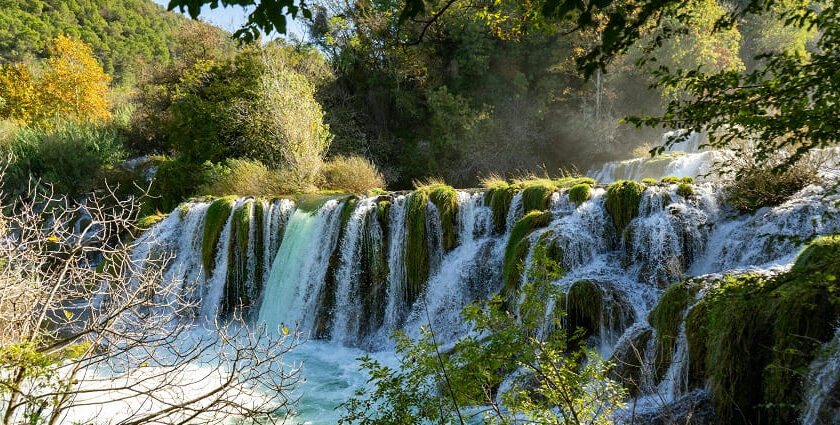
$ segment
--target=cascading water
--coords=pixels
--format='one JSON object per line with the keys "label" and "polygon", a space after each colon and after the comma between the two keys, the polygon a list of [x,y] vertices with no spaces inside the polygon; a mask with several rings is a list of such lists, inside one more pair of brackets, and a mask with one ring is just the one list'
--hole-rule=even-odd
{"label": "cascading water", "polygon": [[[177,259],[166,273],[175,278],[197,282],[203,321],[217,320],[223,297],[244,280],[247,288],[258,288],[252,321],[272,329],[295,326],[319,340],[295,355],[314,362],[307,388],[330,396],[305,396],[301,417],[319,423],[335,423],[335,413],[327,413],[364,380],[345,367],[362,353],[392,350],[389,335],[397,329],[417,336],[421,326],[431,325],[441,342],[449,343],[469,331],[459,315],[466,304],[489,297],[502,290],[502,266],[513,226],[525,215],[522,191],[513,194],[503,216],[497,218],[484,191],[458,191],[454,227],[447,227],[441,209],[430,200],[422,207],[422,220],[410,219],[411,195],[391,194],[355,199],[334,197],[313,211],[297,208],[292,200],[237,199],[220,226],[213,272],[205,273],[200,256],[209,203],[195,202],[180,208],[151,230],[163,242],[158,249],[173,251]],[[594,187],[588,200],[579,204],[570,201],[566,189],[552,193],[547,206],[552,219],[526,237],[530,251],[537,244],[551,245],[566,273],[555,283],[567,291],[566,308],[593,327],[588,341],[606,358],[628,352],[626,344],[652,332],[646,318],[666,287],[687,277],[726,272],[778,268],[790,264],[803,244],[792,237],[840,233],[840,215],[821,187],[811,186],[778,207],[762,209],[753,215],[740,215],[725,204],[715,183],[694,184],[694,195],[685,197],[676,194],[677,185],[649,186],[642,194],[638,214],[622,229],[616,229],[606,205],[604,187]],[[656,396],[672,402],[685,390],[685,325],[664,378],[645,377],[639,400]],[[407,299],[409,274],[424,271],[408,270],[407,265],[425,264],[427,277],[415,302]],[[582,288],[599,293],[600,303],[589,312],[574,296]],[[233,216],[241,206],[249,207],[247,232],[243,234]],[[421,249],[408,247],[412,225],[423,226]],[[245,249],[246,274],[228,273],[237,261],[236,249]],[[321,372],[335,367],[343,371],[339,378]],[[409,256],[426,255],[425,262],[408,261]],[[247,234],[247,246],[242,248],[239,236]],[[650,348],[643,363],[653,364]],[[523,260],[526,267],[533,261],[530,255]],[[452,237],[455,245],[443,244]],[[137,252],[138,258],[152,253]]]}

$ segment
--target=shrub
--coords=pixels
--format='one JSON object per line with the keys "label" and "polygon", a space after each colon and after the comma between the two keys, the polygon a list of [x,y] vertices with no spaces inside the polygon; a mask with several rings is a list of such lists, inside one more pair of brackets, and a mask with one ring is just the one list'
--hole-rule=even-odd
{"label": "shrub", "polygon": [[114,126],[85,123],[60,122],[52,129],[37,127],[19,129],[8,145],[4,147],[4,155],[12,154],[13,158],[4,183],[4,189],[12,193],[19,193],[26,189],[30,177],[40,179],[42,183],[51,184],[56,192],[72,196],[76,196],[94,189],[99,176],[104,169],[113,167],[125,158],[122,133]]}
{"label": "shrub", "polygon": [[243,159],[229,159],[223,165],[214,167],[208,164],[204,166],[207,171],[204,184],[197,188],[197,194],[216,196],[234,195],[245,196],[265,196],[314,191],[314,187],[299,187],[294,184],[294,179],[289,178],[287,171],[271,170],[259,161]]}
{"label": "shrub", "polygon": [[570,201],[580,204],[584,202],[590,198],[591,193],[591,187],[587,184],[578,184],[570,188],[568,193]]}
{"label": "shrub", "polygon": [[375,165],[369,160],[363,157],[357,156],[339,156],[330,160],[325,163],[322,171],[323,179],[322,189],[335,190],[340,190],[352,193],[362,193],[379,188],[385,187],[385,182],[384,178]]}
{"label": "shrub", "polygon": [[688,198],[694,195],[694,190],[692,185],[688,183],[680,183],[677,189],[676,193],[680,196],[684,198]]}
{"label": "shrub", "polygon": [[174,160],[163,158],[158,167],[149,190],[149,197],[145,199],[142,210],[142,214],[151,214],[157,212],[168,212],[173,210],[183,201],[196,194],[198,187],[205,183],[214,172],[210,163],[198,164],[179,159]]}

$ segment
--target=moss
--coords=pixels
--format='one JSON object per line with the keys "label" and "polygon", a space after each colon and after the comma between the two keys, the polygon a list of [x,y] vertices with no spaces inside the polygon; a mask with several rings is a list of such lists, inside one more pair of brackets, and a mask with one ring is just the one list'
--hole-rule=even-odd
{"label": "moss", "polygon": [[377,203],[376,216],[383,231],[383,234],[388,234],[387,232],[389,225],[391,202],[387,200],[382,200]]}
{"label": "moss", "polygon": [[676,193],[680,196],[684,198],[689,198],[693,196],[694,195],[694,191],[693,186],[689,183],[680,183],[676,191]]}
{"label": "moss", "polygon": [[681,179],[681,183],[693,184],[695,181],[695,179],[693,177],[689,176],[686,176]]}
{"label": "moss", "polygon": [[529,212],[535,210],[542,211],[548,209],[550,197],[556,188],[556,184],[552,181],[548,179],[538,179],[521,183],[523,188],[522,193],[522,200],[524,211]]}
{"label": "moss", "polygon": [[233,208],[236,199],[235,195],[216,199],[208,208],[205,214],[205,222],[202,240],[202,263],[204,267],[205,274],[205,278],[209,279],[215,267],[215,259],[220,236]]}
{"label": "moss", "polygon": [[376,196],[387,195],[388,192],[385,189],[381,188],[376,188],[368,190],[367,195],[370,196]]}
{"label": "moss", "polygon": [[840,285],[836,276],[840,265],[836,260],[840,240],[835,236],[815,240],[800,255],[791,271],[771,278],[749,275],[724,280],[689,313],[686,329],[689,343],[690,364],[700,363],[700,367],[691,367],[691,375],[702,375],[708,381],[717,416],[721,423],[783,424],[795,422],[802,402],[802,378],[820,345],[831,339],[836,322],[840,317]]}
{"label": "moss", "polygon": [[339,201],[349,198],[348,194],[338,193],[327,193],[305,194],[296,195],[294,199],[296,203],[296,208],[302,211],[309,212],[315,212],[321,208],[325,203],[331,200],[339,200]]}
{"label": "moss", "polygon": [[568,193],[570,201],[580,204],[584,202],[590,198],[591,192],[591,187],[587,184],[578,184],[570,188]]}
{"label": "moss", "polygon": [[[363,232],[359,286],[362,310],[360,316],[360,334],[368,335],[380,328],[384,318],[387,292],[387,282],[389,271],[387,256],[387,240],[383,237],[385,233],[380,234],[370,231]],[[366,226],[371,226],[370,220],[377,220],[376,216],[369,214],[366,218]]]}
{"label": "moss", "polygon": [[621,383],[628,390],[630,397],[636,397],[640,394],[642,389],[643,375],[646,367],[644,361],[648,344],[653,335],[652,329],[646,329],[637,335],[633,336],[625,346],[617,346],[610,359],[610,363],[614,365],[609,371],[609,377]]}
{"label": "moss", "polygon": [[640,202],[645,186],[635,181],[618,181],[609,186],[606,195],[605,207],[607,211],[612,217],[614,226],[619,233],[625,228],[630,221],[638,215]]}
{"label": "moss", "polygon": [[430,200],[436,207],[439,213],[443,237],[443,248],[448,252],[455,248],[458,242],[457,235],[456,221],[458,209],[458,199],[456,190],[450,186],[440,184],[436,184],[419,189],[427,191]]}
{"label": "moss", "polygon": [[179,215],[180,219],[184,219],[188,213],[190,209],[191,204],[187,203],[183,203],[178,207]]}
{"label": "moss", "polygon": [[643,178],[641,182],[647,186],[652,186],[657,184],[658,183],[656,179],[650,178]]}
{"label": "moss", "polygon": [[676,176],[667,176],[660,179],[661,183],[670,184],[675,184],[680,183],[680,178]]}
{"label": "moss", "polygon": [[162,214],[158,213],[156,214],[148,215],[142,218],[137,221],[137,227],[142,230],[148,230],[156,224],[163,220],[167,217],[167,214]]}
{"label": "moss", "polygon": [[527,214],[514,225],[509,238],[505,251],[505,255],[503,267],[503,294],[506,301],[510,303],[514,300],[518,292],[521,281],[521,273],[524,261],[527,254],[528,244],[527,236],[536,229],[548,225],[551,219],[551,214],[548,212],[532,211]]}
{"label": "moss", "polygon": [[249,200],[233,210],[231,222],[230,245],[228,252],[228,268],[220,313],[224,317],[228,316],[238,309],[250,306],[253,298],[247,285],[248,274],[248,248],[250,236],[251,216],[255,201]]}
{"label": "moss", "polygon": [[649,313],[648,321],[656,331],[656,336],[654,370],[654,376],[657,383],[663,377],[669,366],[675,350],[676,341],[679,336],[679,330],[689,303],[693,297],[688,288],[683,284],[673,284],[662,295],[654,309]]}
{"label": "moss", "polygon": [[412,305],[421,292],[429,276],[429,253],[427,240],[426,217],[426,210],[429,196],[426,191],[419,190],[412,193],[407,199],[406,226],[407,226],[405,260],[405,299],[408,305]]}
{"label": "moss", "polygon": [[485,202],[489,202],[491,208],[495,232],[502,234],[505,230],[507,214],[514,196],[519,189],[518,185],[510,185],[506,183],[500,184],[488,190],[485,196]]}
{"label": "moss", "polygon": [[591,178],[587,177],[565,177],[554,181],[554,185],[558,188],[569,188],[581,184],[585,184],[591,186],[595,186],[595,180]]}
{"label": "moss", "polygon": [[349,197],[342,203],[339,218],[341,231],[340,235],[343,235],[343,232],[353,213],[355,209],[358,199],[354,197]]}
{"label": "moss", "polygon": [[567,328],[584,339],[598,332],[601,323],[603,294],[600,288],[595,284],[587,280],[583,280],[574,283],[570,288],[566,296],[567,312],[566,320],[568,324]]}

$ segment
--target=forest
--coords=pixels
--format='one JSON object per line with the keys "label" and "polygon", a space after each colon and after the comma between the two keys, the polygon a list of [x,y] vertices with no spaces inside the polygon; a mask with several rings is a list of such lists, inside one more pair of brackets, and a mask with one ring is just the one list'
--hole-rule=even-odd
{"label": "forest", "polygon": [[[840,132],[840,8],[832,1],[792,0],[342,0],[173,0],[165,7],[148,0],[0,0],[0,300],[0,415],[6,424],[285,423],[344,424],[830,424],[840,422]],[[219,6],[246,13],[240,29],[229,33],[201,19]],[[284,35],[292,20],[306,30],[302,36]]]}

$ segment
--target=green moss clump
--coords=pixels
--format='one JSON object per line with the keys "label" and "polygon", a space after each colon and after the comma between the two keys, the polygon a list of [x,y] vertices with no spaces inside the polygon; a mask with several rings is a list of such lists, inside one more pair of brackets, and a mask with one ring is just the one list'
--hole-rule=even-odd
{"label": "green moss clump", "polygon": [[458,234],[456,226],[456,221],[458,210],[458,199],[456,190],[450,186],[439,184],[435,184],[422,189],[428,192],[429,199],[436,207],[439,213],[443,237],[443,246],[445,251],[450,251],[456,247],[458,242],[457,238]]}
{"label": "green moss clump", "polygon": [[233,210],[231,222],[230,245],[228,252],[228,268],[220,312],[224,318],[231,314],[237,309],[241,308],[245,309],[251,304],[252,296],[247,285],[248,274],[248,247],[250,240],[251,215],[254,204],[254,200],[249,200]]}
{"label": "green moss clump", "polygon": [[693,177],[689,176],[686,176],[681,179],[681,183],[693,184],[695,181],[695,179]]}
{"label": "green moss clump", "polygon": [[148,215],[139,219],[137,222],[137,227],[142,230],[147,230],[164,219],[169,215],[163,214],[158,213],[156,214]]}
{"label": "green moss clump", "polygon": [[227,196],[216,200],[209,206],[205,214],[205,222],[202,240],[202,263],[204,267],[205,277],[207,279],[211,278],[215,265],[215,260],[220,236],[233,208],[236,198],[235,196]]}
{"label": "green moss clump", "polygon": [[505,300],[510,303],[514,301],[518,292],[521,281],[521,273],[524,260],[527,254],[528,244],[527,236],[536,229],[548,225],[551,219],[550,212],[532,211],[527,214],[514,225],[512,230],[506,247],[503,268],[503,292]]}
{"label": "green moss clump", "polygon": [[652,186],[657,184],[658,183],[656,179],[650,178],[643,178],[641,182],[646,185],[648,186]]}
{"label": "green moss clump", "polygon": [[605,207],[607,211],[611,216],[616,230],[620,233],[632,219],[638,216],[640,202],[645,186],[638,182],[621,180],[616,182],[609,186],[606,195]]}
{"label": "green moss clump", "polygon": [[512,185],[502,182],[489,189],[485,196],[485,200],[491,208],[495,233],[503,233],[505,230],[507,214],[514,195],[519,189],[519,185]]}
{"label": "green moss clump", "polygon": [[584,202],[590,198],[591,194],[591,187],[587,184],[578,184],[570,188],[568,193],[570,201],[580,204]]}
{"label": "green moss clump", "polygon": [[340,213],[339,217],[341,229],[339,240],[340,240],[341,236],[355,209],[358,199],[355,197],[349,197],[342,204]]}
{"label": "green moss clump", "polygon": [[407,200],[406,225],[407,226],[405,260],[405,299],[408,305],[412,305],[421,292],[429,276],[430,268],[427,238],[426,217],[426,210],[429,199],[428,191],[418,190],[409,195]]}
{"label": "green moss clump", "polygon": [[840,241],[837,236],[816,239],[803,251],[790,272],[769,278],[751,275],[727,279],[692,309],[687,318],[686,329],[689,345],[690,364],[700,363],[690,368],[690,376],[702,376],[708,381],[718,420],[723,423],[787,424],[795,422],[802,402],[802,379],[821,344],[831,339],[836,322],[840,317],[840,264],[837,260]]}
{"label": "green moss clump", "polygon": [[661,183],[670,184],[675,184],[680,183],[680,178],[676,176],[667,176],[660,179]]}
{"label": "green moss clump", "polygon": [[574,283],[570,288],[566,296],[567,310],[567,328],[573,332],[577,336],[584,340],[598,331],[601,323],[603,294],[600,288],[595,284],[587,280],[583,280]]}
{"label": "green moss clump", "polygon": [[663,377],[669,366],[675,350],[676,340],[679,336],[679,329],[690,301],[693,297],[688,288],[682,284],[673,284],[661,296],[656,306],[648,315],[648,321],[656,331],[656,336],[654,370],[654,376],[657,383]]}
{"label": "green moss clump", "polygon": [[190,204],[188,203],[183,203],[183,204],[179,206],[178,210],[180,219],[184,219],[188,213],[190,209]]}
{"label": "green moss clump", "polygon": [[595,186],[595,180],[591,178],[587,177],[565,177],[554,181],[555,186],[558,188],[569,188],[581,184],[585,184],[590,186]]}
{"label": "green moss clump", "polygon": [[535,210],[543,211],[548,208],[550,197],[556,188],[556,184],[552,181],[548,179],[536,179],[538,180],[527,181],[520,184],[523,186],[522,197],[523,206],[526,213]]}
{"label": "green moss clump", "polygon": [[694,195],[694,191],[693,186],[689,183],[680,183],[676,191],[676,193],[680,196],[684,198],[689,198],[693,196]]}

